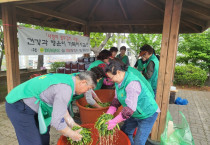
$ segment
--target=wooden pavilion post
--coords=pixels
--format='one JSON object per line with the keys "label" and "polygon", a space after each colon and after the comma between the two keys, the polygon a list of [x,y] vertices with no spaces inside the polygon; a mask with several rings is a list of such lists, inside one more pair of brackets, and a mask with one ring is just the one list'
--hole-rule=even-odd
{"label": "wooden pavilion post", "polygon": [[89,38],[90,34],[89,27],[88,25],[84,25],[84,36],[88,36]]}
{"label": "wooden pavilion post", "polygon": [[177,47],[179,30],[180,19],[182,6],[182,1],[184,0],[166,0],[165,8],[164,23],[163,25],[162,40],[160,58],[160,62],[158,80],[158,84],[156,98],[157,103],[161,111],[154,125],[152,130],[151,139],[156,141],[160,141],[160,137],[165,127],[166,116],[168,107],[169,100],[170,88],[172,81],[174,67],[175,65],[174,64],[176,60]]}
{"label": "wooden pavilion post", "polygon": [[6,4],[2,4],[2,16],[4,35],[4,42],[5,50],[7,73],[7,85],[8,93],[16,86],[19,84],[20,84],[20,79],[19,64],[18,51],[17,32],[16,13],[16,9],[14,5],[11,3],[4,3]]}

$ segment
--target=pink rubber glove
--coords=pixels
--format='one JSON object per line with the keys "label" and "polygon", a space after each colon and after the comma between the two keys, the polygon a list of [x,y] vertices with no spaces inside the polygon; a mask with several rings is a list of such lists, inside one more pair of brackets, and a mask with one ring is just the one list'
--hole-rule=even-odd
{"label": "pink rubber glove", "polygon": [[106,113],[107,114],[111,114],[112,115],[116,112],[117,108],[113,106],[110,106]]}
{"label": "pink rubber glove", "polygon": [[123,119],[122,114],[120,111],[119,115],[118,115],[113,119],[108,121],[106,124],[108,124],[108,128],[106,129],[111,130],[118,124],[116,123],[119,123],[123,121],[127,119]]}

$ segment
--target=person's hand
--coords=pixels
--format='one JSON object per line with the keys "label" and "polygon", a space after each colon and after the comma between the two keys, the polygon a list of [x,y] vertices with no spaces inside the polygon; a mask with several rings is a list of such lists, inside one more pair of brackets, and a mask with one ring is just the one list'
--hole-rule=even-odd
{"label": "person's hand", "polygon": [[96,102],[93,106],[96,108],[104,108],[101,106],[97,103]]}
{"label": "person's hand", "polygon": [[122,113],[120,112],[114,119],[110,120],[107,122],[105,123],[108,124],[108,128],[106,129],[111,130],[117,125],[117,124],[125,120],[127,120],[122,117]]}
{"label": "person's hand", "polygon": [[94,100],[95,98],[96,102],[98,102],[102,103],[98,96],[96,95],[94,95]]}
{"label": "person's hand", "polygon": [[82,135],[80,133],[82,129],[81,127],[81,129],[74,131],[73,130],[73,134],[72,132],[69,137],[74,141],[80,141],[82,139]]}
{"label": "person's hand", "polygon": [[111,114],[112,115],[116,112],[117,108],[113,106],[110,106],[106,113],[107,114]]}
{"label": "person's hand", "polygon": [[112,130],[117,124],[117,122],[113,119],[111,120],[110,120],[105,124],[109,124],[108,125],[107,129],[110,130]]}

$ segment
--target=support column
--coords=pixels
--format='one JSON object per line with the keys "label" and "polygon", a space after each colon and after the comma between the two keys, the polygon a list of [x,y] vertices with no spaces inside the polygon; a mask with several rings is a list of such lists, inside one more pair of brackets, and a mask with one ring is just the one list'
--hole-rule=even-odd
{"label": "support column", "polygon": [[84,36],[85,36],[89,37],[90,35],[89,27],[90,26],[86,25],[84,27]]}
{"label": "support column", "polygon": [[160,58],[159,72],[158,79],[158,84],[157,88],[156,101],[161,111],[154,125],[152,130],[151,139],[156,141],[160,141],[160,137],[165,127],[166,116],[168,107],[169,101],[170,88],[172,81],[174,66],[174,62],[176,61],[176,57],[175,53],[177,53],[177,48],[179,28],[181,11],[182,7],[182,1],[184,0],[166,0],[165,9],[164,22],[163,27],[162,40]]}
{"label": "support column", "polygon": [[14,5],[11,3],[4,3],[6,4],[2,4],[2,16],[4,35],[4,42],[5,50],[7,73],[7,85],[8,93],[16,86],[19,84],[20,84],[20,79],[19,64],[18,51],[17,32],[16,13],[16,9]]}

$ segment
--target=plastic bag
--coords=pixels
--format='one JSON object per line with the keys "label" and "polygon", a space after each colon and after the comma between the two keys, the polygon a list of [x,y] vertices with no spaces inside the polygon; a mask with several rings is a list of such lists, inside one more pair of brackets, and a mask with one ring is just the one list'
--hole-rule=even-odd
{"label": "plastic bag", "polygon": [[[182,120],[181,124],[174,124],[173,131],[174,132],[168,131],[168,123],[171,121],[173,121],[171,115],[169,111],[167,113],[165,129],[161,136],[161,140],[160,145],[195,145],[194,142],[190,129],[190,128],[185,117],[181,111],[178,112],[182,115]],[[168,132],[171,132],[171,135],[168,135]]]}

